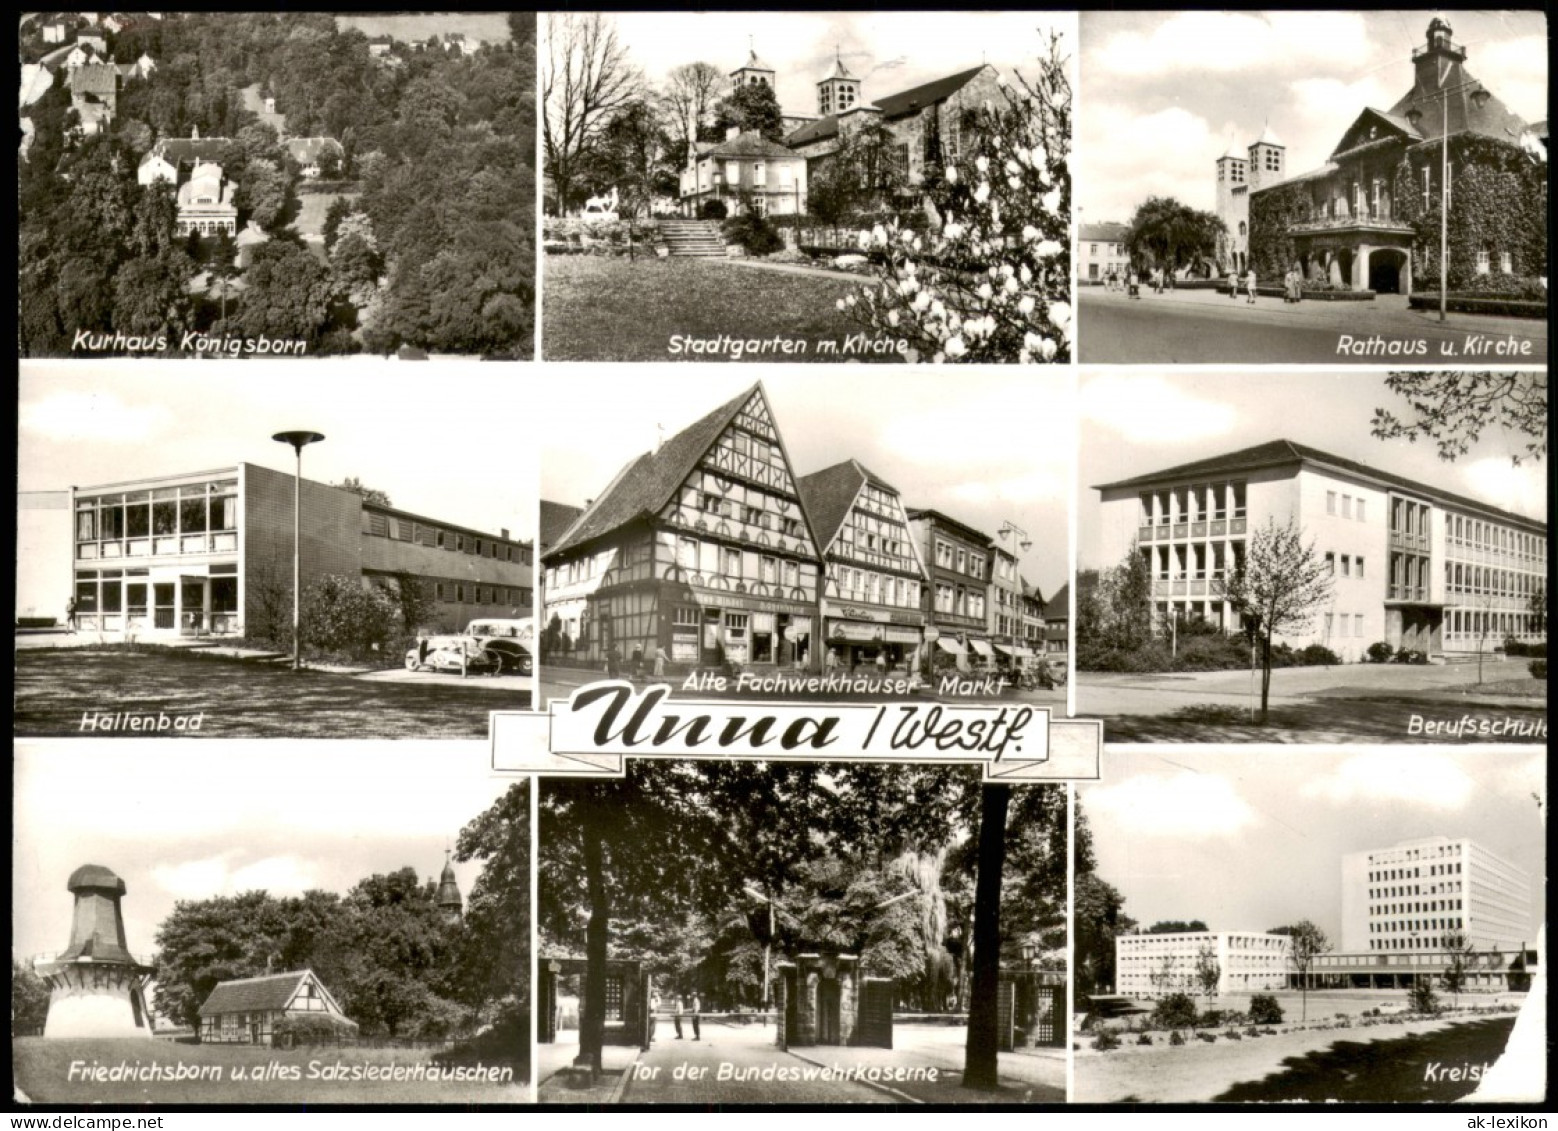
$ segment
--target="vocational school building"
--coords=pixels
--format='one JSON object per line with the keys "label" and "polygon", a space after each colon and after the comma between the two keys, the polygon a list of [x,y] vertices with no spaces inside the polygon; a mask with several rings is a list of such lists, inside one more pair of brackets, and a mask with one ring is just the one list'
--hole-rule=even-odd
{"label": "vocational school building", "polygon": [[[235,467],[71,489],[69,509],[58,512],[61,522],[72,524],[73,589],[79,631],[116,636],[234,636],[281,605],[290,619],[293,562],[294,476],[243,462]],[[427,628],[453,632],[475,617],[532,615],[533,547],[502,530],[496,535],[370,502],[354,491],[304,479],[301,484],[301,572],[303,589],[326,575],[344,575],[393,590],[408,576],[421,582],[434,607]]]}
{"label": "vocational school building", "polygon": [[1207,621],[1232,631],[1240,620],[1220,594],[1219,583],[1243,567],[1249,537],[1267,524],[1295,522],[1332,574],[1332,594],[1306,632],[1278,638],[1297,648],[1321,643],[1346,660],[1357,660],[1377,640],[1434,657],[1494,650],[1510,638],[1527,643],[1545,639],[1545,630],[1532,608],[1532,596],[1546,589],[1547,525],[1395,474],[1284,439],[1249,448],[1101,486],[1103,562],[1115,565],[1133,551],[1146,558],[1154,579],[1153,598],[1160,621]]}

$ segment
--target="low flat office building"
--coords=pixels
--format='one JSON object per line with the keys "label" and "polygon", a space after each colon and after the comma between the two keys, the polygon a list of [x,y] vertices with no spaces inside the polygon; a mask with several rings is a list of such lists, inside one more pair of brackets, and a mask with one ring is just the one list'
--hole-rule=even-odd
{"label": "low flat office building", "polygon": [[1218,965],[1217,994],[1267,992],[1288,988],[1291,969],[1291,939],[1284,935],[1255,932],[1202,931],[1118,936],[1115,941],[1117,993],[1127,996],[1153,998],[1179,992],[1194,995],[1204,992],[1197,975],[1205,956]]}
{"label": "low flat office building", "polygon": [[[79,630],[111,636],[241,636],[246,624],[266,619],[280,602],[290,611],[293,562],[294,476],[243,462],[228,468],[72,489],[70,505],[60,516],[73,534],[73,586]],[[394,590],[405,577],[419,580],[432,607],[425,628],[454,632],[472,618],[532,615],[533,551],[529,543],[371,503],[353,491],[304,479],[301,485],[301,573],[303,590],[323,576],[344,575]]]}
{"label": "low flat office building", "polygon": [[1104,565],[1115,566],[1133,551],[1145,557],[1153,574],[1155,610],[1165,626],[1171,618],[1211,622],[1232,631],[1240,620],[1220,594],[1219,583],[1242,567],[1249,537],[1268,523],[1296,523],[1332,572],[1331,601],[1317,613],[1308,632],[1278,638],[1296,648],[1321,643],[1346,660],[1359,660],[1374,641],[1435,656],[1495,650],[1509,637],[1525,643],[1545,639],[1545,630],[1531,608],[1532,595],[1544,591],[1547,572],[1547,524],[1389,472],[1285,439],[1100,486]]}

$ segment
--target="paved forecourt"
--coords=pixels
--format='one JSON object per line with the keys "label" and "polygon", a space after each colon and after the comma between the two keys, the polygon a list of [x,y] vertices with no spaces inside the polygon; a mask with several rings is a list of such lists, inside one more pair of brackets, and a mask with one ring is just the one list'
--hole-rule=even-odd
{"label": "paved forecourt", "polygon": [[1396,365],[1477,365],[1542,364],[1547,354],[1547,326],[1539,320],[1452,313],[1440,324],[1437,312],[1411,311],[1402,296],[1381,296],[1372,301],[1284,303],[1281,298],[1260,296],[1254,305],[1211,290],[1178,290],[1156,294],[1146,287],[1140,300],[1096,287],[1082,287],[1078,299],[1079,358],[1084,364],[1219,363],[1247,362]]}

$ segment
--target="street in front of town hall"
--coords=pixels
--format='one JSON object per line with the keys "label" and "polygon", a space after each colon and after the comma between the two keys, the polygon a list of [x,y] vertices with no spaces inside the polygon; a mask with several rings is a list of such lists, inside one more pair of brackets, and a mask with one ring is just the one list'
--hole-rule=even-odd
{"label": "street in front of town hall", "polygon": [[1440,323],[1437,311],[1410,311],[1403,296],[1378,296],[1370,303],[1309,300],[1291,305],[1279,297],[1260,296],[1252,307],[1242,296],[1235,302],[1222,290],[1173,288],[1157,293],[1144,284],[1135,300],[1123,292],[1083,285],[1078,292],[1079,337],[1083,363],[1236,362],[1340,363],[1435,366],[1453,364],[1503,365],[1543,363],[1548,353],[1547,323],[1530,319],[1453,313]]}
{"label": "street in front of town hall", "polygon": [[[537,1066],[543,1103],[707,1103],[711,1085],[719,1085],[721,1102],[737,1104],[832,1103],[942,1103],[990,1100],[988,1093],[969,1093],[960,1087],[967,1031],[963,1026],[895,1024],[892,1050],[857,1047],[811,1047],[800,1052],[777,1049],[772,1022],[763,1015],[703,1016],[697,1041],[688,1020],[682,1020],[683,1038],[675,1037],[672,1014],[662,1014],[657,1021],[654,1040],[647,1052],[622,1046],[608,1048],[607,1084],[587,1094],[575,1091],[564,1070],[571,1064],[577,1041],[562,1033],[557,1044],[537,1045]],[[1065,1049],[1026,1049],[999,1054],[1002,1099],[1014,1102],[1065,1102]]]}

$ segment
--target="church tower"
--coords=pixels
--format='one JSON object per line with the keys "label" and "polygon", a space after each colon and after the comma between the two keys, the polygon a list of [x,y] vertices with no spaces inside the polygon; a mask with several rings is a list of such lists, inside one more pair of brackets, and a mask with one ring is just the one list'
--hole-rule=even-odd
{"label": "church tower", "polygon": [[749,58],[746,63],[732,72],[730,76],[734,87],[756,84],[766,85],[777,93],[775,86],[775,70],[756,55],[755,50],[749,43]]}
{"label": "church tower", "polygon": [[444,917],[451,922],[458,922],[463,916],[463,900],[458,887],[449,852],[446,849],[446,862],[442,871],[436,897],[437,906]]}
{"label": "church tower", "polygon": [[1285,177],[1285,147],[1272,132],[1268,123],[1264,128],[1258,140],[1249,146],[1249,183],[1252,192],[1281,182]]}
{"label": "church tower", "polygon": [[835,62],[829,75],[817,83],[818,99],[818,113],[823,117],[842,114],[858,104],[861,96],[861,81],[849,72],[836,48]]}

